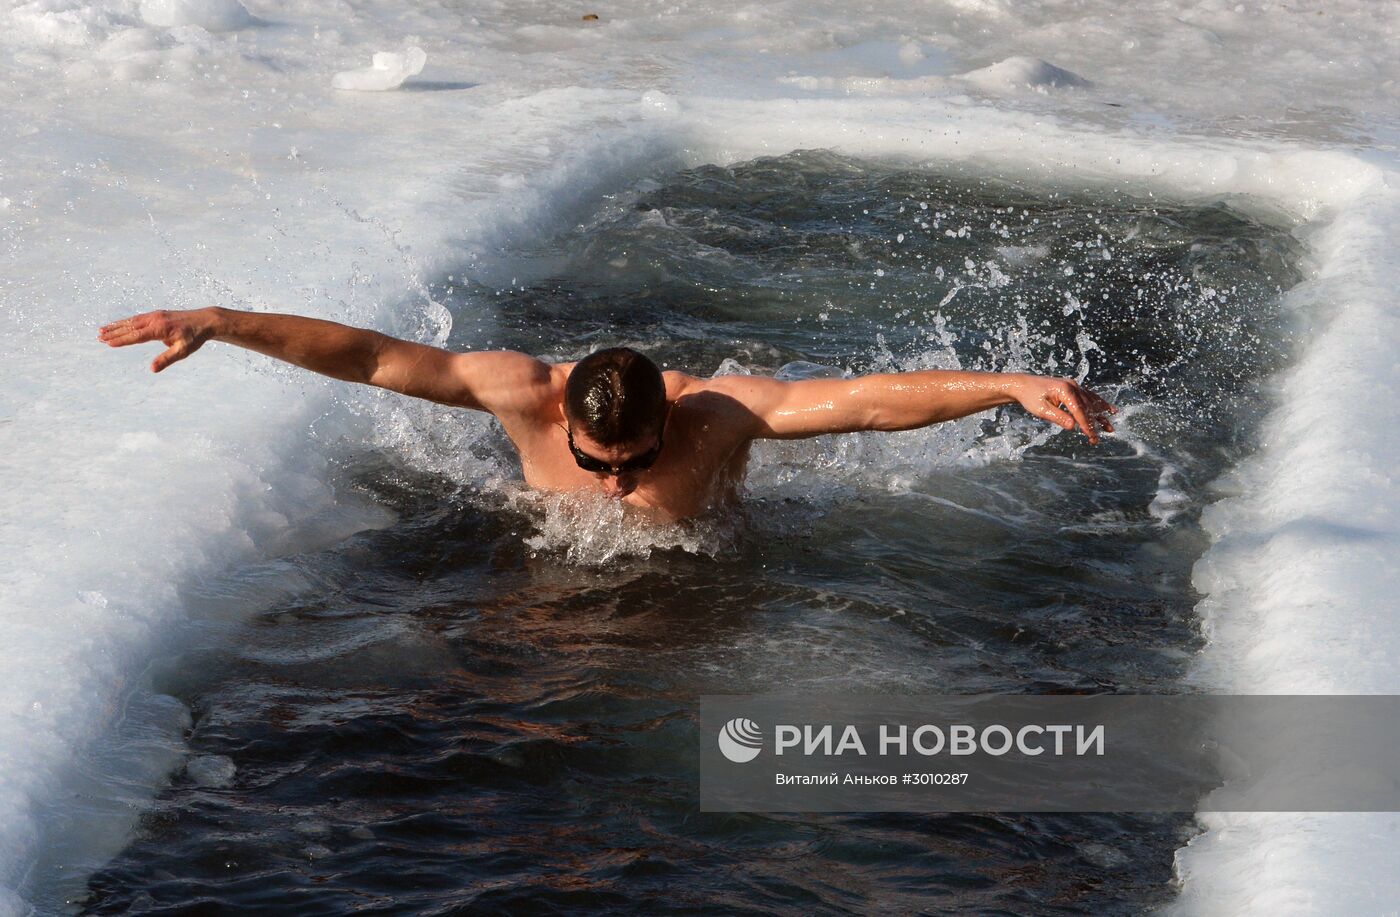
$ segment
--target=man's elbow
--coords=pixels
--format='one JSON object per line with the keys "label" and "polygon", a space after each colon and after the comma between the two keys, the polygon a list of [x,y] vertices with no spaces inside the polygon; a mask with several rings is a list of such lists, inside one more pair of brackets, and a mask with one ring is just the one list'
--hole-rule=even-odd
{"label": "man's elbow", "polygon": [[919,418],[910,411],[907,405],[900,404],[898,400],[877,392],[858,392],[856,392],[858,429],[880,432],[896,432],[915,428],[922,425]]}
{"label": "man's elbow", "polygon": [[393,352],[394,345],[402,342],[377,332],[366,332],[366,338],[362,346],[347,353],[343,365],[346,381],[358,382],[384,388],[394,388],[395,377],[403,374],[398,370],[401,362]]}

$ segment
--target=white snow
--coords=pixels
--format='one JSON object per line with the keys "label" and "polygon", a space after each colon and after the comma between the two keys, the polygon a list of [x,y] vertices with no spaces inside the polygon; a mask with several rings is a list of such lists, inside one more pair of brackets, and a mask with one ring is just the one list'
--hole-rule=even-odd
{"label": "white snow", "polygon": [[149,25],[159,27],[195,26],[212,32],[236,30],[249,26],[252,21],[247,9],[237,0],[141,0],[139,10],[141,18]]}
{"label": "white snow", "polygon": [[[1400,5],[1347,0],[1330,3],[935,0],[929,4],[683,2],[663,7],[622,0],[595,23],[552,4],[488,2],[454,4],[92,0],[31,0],[0,11],[0,330],[8,344],[0,400],[0,640],[0,913],[52,900],[62,884],[44,858],[56,825],[79,817],[63,804],[83,755],[133,786],[160,778],[98,751],[115,732],[124,700],[148,694],[139,673],[201,615],[247,612],[308,584],[243,582],[237,601],[216,606],[199,585],[257,562],[388,521],[372,507],[336,503],[324,457],[339,437],[358,436],[473,476],[491,473],[424,439],[468,435],[460,421],[428,426],[434,408],[356,393],[217,344],[157,377],[143,370],[151,353],[103,350],[93,338],[102,321],[151,308],[215,305],[291,310],[441,340],[448,326],[424,285],[453,273],[496,284],[528,280],[510,245],[576,220],[606,194],[679,166],[815,147],[904,156],[938,167],[1179,196],[1226,197],[1297,222],[1312,273],[1288,300],[1310,336],[1299,366],[1284,375],[1261,453],[1244,465],[1206,521],[1214,542],[1196,571],[1209,638],[1194,677],[1213,691],[1400,693],[1400,626],[1393,617],[1400,507],[1394,470],[1400,447],[1400,325],[1393,291],[1399,288]],[[1212,815],[1179,857],[1181,914],[1383,914],[1400,902],[1396,817],[1389,815]],[[333,92],[334,74],[384,48],[414,48],[433,58],[433,79],[377,95]],[[105,828],[68,825],[91,842],[83,863],[99,863],[135,810],[122,805]],[[493,316],[484,304],[467,333],[487,342]],[[194,771],[216,780],[224,770],[206,761]]]}
{"label": "white snow", "polygon": [[962,74],[959,78],[972,85],[989,92],[1017,91],[1027,89],[1043,93],[1054,89],[1085,88],[1091,85],[1083,77],[1037,58],[1014,56],[985,67]]}

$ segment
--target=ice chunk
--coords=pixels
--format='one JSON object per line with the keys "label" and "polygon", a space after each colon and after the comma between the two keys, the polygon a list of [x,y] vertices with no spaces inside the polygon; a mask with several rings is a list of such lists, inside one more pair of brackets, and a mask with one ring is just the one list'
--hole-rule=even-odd
{"label": "ice chunk", "polygon": [[247,27],[253,22],[248,10],[237,0],[141,0],[139,10],[141,17],[149,26],[161,27],[197,26],[211,32],[236,30]]}
{"label": "ice chunk", "polygon": [[384,91],[398,88],[406,79],[421,72],[426,62],[426,53],[418,47],[408,47],[403,53],[391,52],[378,52],[373,55],[371,67],[362,69],[339,72],[333,77],[332,87],[340,90],[363,91]]}
{"label": "ice chunk", "polygon": [[1029,89],[1044,93],[1051,89],[1082,88],[1091,85],[1089,81],[1078,75],[1037,58],[1015,56],[986,67],[962,75],[960,79],[988,92],[1002,92]]}

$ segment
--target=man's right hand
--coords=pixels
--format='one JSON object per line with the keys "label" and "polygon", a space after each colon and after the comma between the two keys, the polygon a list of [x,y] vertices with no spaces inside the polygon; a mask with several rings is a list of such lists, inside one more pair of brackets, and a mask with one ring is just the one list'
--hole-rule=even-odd
{"label": "man's right hand", "polygon": [[113,322],[100,329],[99,340],[115,347],[161,340],[168,348],[150,364],[155,373],[186,357],[211,339],[242,347],[342,381],[366,384],[439,403],[489,412],[503,419],[557,410],[557,390],[562,385],[555,368],[524,354],[506,351],[457,353],[322,319],[212,307],[188,311],[156,311]]}
{"label": "man's right hand", "polygon": [[193,353],[214,336],[216,320],[214,310],[200,309],[183,311],[156,311],[140,314],[105,325],[99,331],[99,340],[113,347],[119,347],[160,340],[168,347],[151,362],[152,372],[159,372]]}

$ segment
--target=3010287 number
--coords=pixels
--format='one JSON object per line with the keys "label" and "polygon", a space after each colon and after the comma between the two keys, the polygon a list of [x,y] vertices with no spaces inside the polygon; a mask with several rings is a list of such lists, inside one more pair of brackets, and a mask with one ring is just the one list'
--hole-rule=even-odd
{"label": "3010287 number", "polygon": [[911,774],[909,782],[914,785],[948,785],[953,786],[965,784],[970,776],[966,773],[922,773],[920,774]]}

